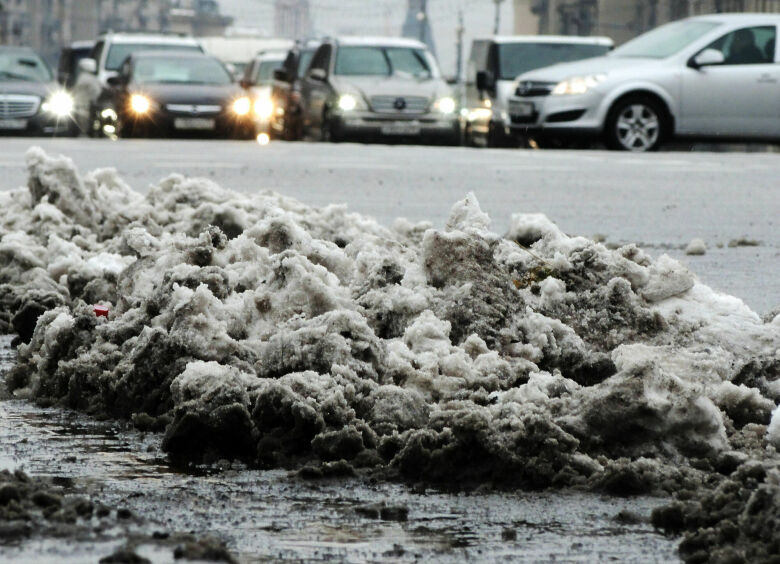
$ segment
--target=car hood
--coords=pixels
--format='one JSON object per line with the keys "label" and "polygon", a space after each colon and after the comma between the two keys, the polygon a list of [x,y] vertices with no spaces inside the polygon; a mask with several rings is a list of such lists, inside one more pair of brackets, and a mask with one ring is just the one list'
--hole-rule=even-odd
{"label": "car hood", "polygon": [[444,80],[435,78],[418,80],[414,79],[404,79],[396,77],[334,77],[333,85],[338,93],[356,93],[361,95],[367,100],[375,96],[418,96],[430,99],[451,94],[449,87]]}
{"label": "car hood", "polygon": [[58,85],[53,82],[46,83],[44,82],[22,81],[6,81],[0,81],[0,95],[8,94],[23,95],[32,95],[44,98],[51,92],[57,89]]}
{"label": "car hood", "polygon": [[145,84],[138,86],[131,87],[129,91],[143,93],[158,103],[169,104],[222,104],[235,98],[245,95],[242,89],[236,84],[224,85],[175,84]]}
{"label": "car hood", "polygon": [[633,69],[660,64],[658,59],[604,56],[567,63],[562,63],[538,69],[523,74],[517,79],[544,82],[559,82],[575,76],[581,76],[606,73],[630,68]]}

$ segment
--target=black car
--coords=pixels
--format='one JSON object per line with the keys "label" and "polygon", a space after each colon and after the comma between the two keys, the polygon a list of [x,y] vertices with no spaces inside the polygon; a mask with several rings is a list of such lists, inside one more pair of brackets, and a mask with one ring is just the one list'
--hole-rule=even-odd
{"label": "black car", "polygon": [[252,117],[252,103],[223,64],[216,58],[200,53],[151,51],[134,53],[121,64],[118,75],[109,79],[109,87],[103,94],[101,117],[105,133],[125,137],[159,135],[164,136],[195,134],[237,138],[254,138],[254,123]]}
{"label": "black car", "polygon": [[51,70],[39,55],[29,48],[0,46],[0,134],[35,134],[40,135],[63,134],[74,134],[78,131],[72,119],[73,101],[72,97],[56,83]]}
{"label": "black car", "polygon": [[270,123],[271,132],[274,137],[289,140],[300,140],[303,136],[303,116],[301,92],[301,80],[321,42],[314,41],[299,42],[292,50],[291,48],[280,68],[274,71],[271,98],[274,108],[282,110],[273,112]]}

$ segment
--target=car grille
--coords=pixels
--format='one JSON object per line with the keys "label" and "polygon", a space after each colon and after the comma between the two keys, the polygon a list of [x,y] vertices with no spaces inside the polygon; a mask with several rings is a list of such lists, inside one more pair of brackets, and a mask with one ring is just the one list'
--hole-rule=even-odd
{"label": "car grille", "polygon": [[200,105],[182,104],[167,104],[166,109],[172,113],[181,114],[185,114],[189,116],[196,115],[211,115],[219,113],[222,108],[220,105],[212,104],[207,105],[205,104]]}
{"label": "car grille", "polygon": [[519,83],[519,84],[515,92],[518,97],[531,97],[546,96],[550,94],[557,83],[551,82],[523,81]]}
{"label": "car grille", "polygon": [[33,116],[37,113],[40,103],[40,98],[36,96],[18,95],[0,95],[0,118],[4,119],[13,118],[24,118]]}
{"label": "car grille", "polygon": [[422,114],[428,112],[429,101],[426,97],[412,96],[375,96],[370,99],[372,109],[378,113]]}

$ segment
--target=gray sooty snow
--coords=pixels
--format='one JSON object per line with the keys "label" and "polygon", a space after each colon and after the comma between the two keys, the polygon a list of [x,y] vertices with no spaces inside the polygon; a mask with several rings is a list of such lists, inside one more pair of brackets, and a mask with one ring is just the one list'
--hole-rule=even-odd
{"label": "gray sooty snow", "polygon": [[[18,362],[7,381],[15,396],[76,408],[97,416],[131,419],[139,428],[165,430],[164,449],[174,458],[204,463],[232,457],[259,467],[298,468],[306,477],[356,473],[457,488],[484,485],[527,488],[580,487],[616,494],[673,493],[682,499],[654,517],[660,529],[697,535],[684,542],[692,561],[728,545],[753,562],[780,552],[780,456],[780,315],[763,320],[740,301],[705,287],[683,265],[664,255],[654,260],[632,244],[613,251],[586,238],[567,236],[541,214],[515,214],[508,234],[495,235],[473,194],[455,204],[444,230],[398,220],[391,229],[336,205],[315,209],[273,193],[237,194],[206,180],[171,175],[143,196],[131,190],[111,169],[80,175],[69,159],[28,151],[29,186],[0,194],[0,329],[19,335]],[[730,510],[700,516],[717,487]],[[95,315],[97,304],[109,307],[108,318]],[[701,526],[715,532],[701,537]]]}

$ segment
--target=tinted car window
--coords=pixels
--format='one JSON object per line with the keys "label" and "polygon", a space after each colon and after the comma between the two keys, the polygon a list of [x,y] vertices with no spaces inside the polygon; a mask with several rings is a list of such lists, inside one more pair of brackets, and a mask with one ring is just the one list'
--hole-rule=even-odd
{"label": "tinted car window", "polygon": [[498,53],[500,79],[510,80],[526,72],[558,63],[573,61],[605,55],[609,50],[609,46],[603,45],[554,43],[510,43],[498,45]]}
{"label": "tinted car window", "polygon": [[133,77],[135,81],[141,84],[167,84],[188,83],[218,85],[226,85],[232,83],[232,78],[223,65],[214,59],[208,58],[173,57],[149,57],[140,59],[134,64]]}
{"label": "tinted car window", "polygon": [[131,44],[113,44],[109,49],[105,65],[106,70],[118,70],[125,58],[134,52],[143,51],[177,51],[200,52],[202,51],[200,47],[196,45],[179,45],[152,43],[135,43]]}
{"label": "tinted car window", "polygon": [[19,80],[37,82],[48,82],[52,80],[52,74],[49,68],[43,60],[33,53],[7,52],[0,51],[0,81]]}
{"label": "tinted car window", "polygon": [[268,84],[272,82],[274,69],[275,70],[282,67],[282,61],[272,60],[274,61],[264,61],[257,65],[253,72],[253,81],[257,84]]}
{"label": "tinted car window", "polygon": [[724,64],[730,65],[739,64],[766,64],[774,61],[774,49],[776,42],[776,26],[760,26],[736,30],[723,36],[708,46],[708,48],[715,49],[722,52],[725,60]]}
{"label": "tinted car window", "polygon": [[612,56],[627,57],[655,58],[659,59],[668,57],[675,54],[720,25],[720,23],[704,21],[681,21],[664,25],[640,36],[628,42],[614,51]]}
{"label": "tinted car window", "polygon": [[316,51],[310,50],[301,52],[298,68],[300,70],[298,71],[299,75],[304,74],[308,69],[310,65],[315,52]]}

